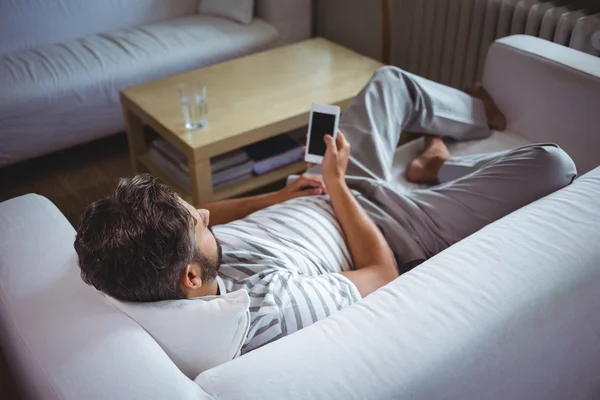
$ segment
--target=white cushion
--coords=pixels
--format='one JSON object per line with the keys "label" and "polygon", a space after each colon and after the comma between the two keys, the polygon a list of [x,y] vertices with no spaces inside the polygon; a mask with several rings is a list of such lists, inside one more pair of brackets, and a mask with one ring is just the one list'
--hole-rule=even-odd
{"label": "white cushion", "polygon": [[75,231],[58,209],[48,199],[35,195],[26,195],[0,203],[0,342],[8,364],[23,393],[23,398],[42,399],[185,399],[194,400],[210,398],[180,371],[151,336],[138,324],[107,301],[104,296],[81,280],[76,254],[73,247]]}
{"label": "white cushion", "polygon": [[600,350],[600,269],[598,263],[600,256],[600,172],[598,168],[566,188],[525,207],[486,227],[434,257],[354,305],[304,329],[202,374],[195,381],[217,399],[424,399],[596,399],[599,393]]}
{"label": "white cushion", "polygon": [[218,16],[230,19],[234,21],[246,24],[250,23],[252,21],[254,10],[254,0],[200,0],[199,12],[201,13]]}
{"label": "white cushion", "polygon": [[123,88],[245,55],[268,48],[277,38],[277,29],[257,18],[251,24],[242,25],[226,19],[205,15],[193,15],[145,26],[91,36],[69,42],[44,46],[0,57],[0,126],[0,166],[84,142],[123,130],[122,112],[118,91]]}
{"label": "white cushion", "polygon": [[247,291],[237,291],[221,296],[212,296],[187,300],[175,300],[145,303],[124,302],[108,297],[117,307],[141,325],[152,336],[184,374],[192,379],[202,372],[231,360],[238,356],[250,326],[249,299]]}

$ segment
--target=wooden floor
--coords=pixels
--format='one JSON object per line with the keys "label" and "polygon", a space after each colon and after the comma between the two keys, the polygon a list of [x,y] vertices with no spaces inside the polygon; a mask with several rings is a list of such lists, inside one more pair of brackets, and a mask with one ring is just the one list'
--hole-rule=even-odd
{"label": "wooden floor", "polygon": [[88,204],[110,193],[115,186],[118,178],[131,175],[126,137],[123,133],[110,137],[36,159],[2,168],[0,168],[0,202],[10,198],[29,193],[35,193],[45,196],[55,204],[73,225],[77,226],[79,217]]}
{"label": "wooden floor", "polygon": [[[0,202],[15,197],[29,193],[36,193],[44,196],[51,200],[74,226],[77,227],[80,215],[90,203],[110,194],[115,187],[119,178],[132,175],[130,167],[128,146],[126,137],[124,133],[113,136],[32,160],[2,168],[0,168]],[[243,195],[244,196],[268,192],[283,187],[285,181],[280,181],[257,190]]]}

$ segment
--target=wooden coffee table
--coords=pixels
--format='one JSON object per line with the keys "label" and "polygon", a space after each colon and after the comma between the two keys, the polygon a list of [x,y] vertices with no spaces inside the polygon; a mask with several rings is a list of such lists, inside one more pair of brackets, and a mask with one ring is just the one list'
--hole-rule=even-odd
{"label": "wooden coffee table", "polygon": [[[281,133],[307,126],[311,102],[337,105],[344,109],[365,85],[376,70],[384,64],[320,38],[316,38],[155,81],[126,89],[120,93],[125,118],[133,173],[150,172],[175,189],[195,205],[237,196],[304,170],[305,162],[299,162],[261,176],[256,176],[212,191],[210,158]],[[150,160],[148,153],[148,139],[144,133],[144,125],[148,125],[188,157],[192,192],[187,193]],[[184,125],[177,88],[179,83],[200,80],[206,82],[208,95],[208,126],[189,132]]]}

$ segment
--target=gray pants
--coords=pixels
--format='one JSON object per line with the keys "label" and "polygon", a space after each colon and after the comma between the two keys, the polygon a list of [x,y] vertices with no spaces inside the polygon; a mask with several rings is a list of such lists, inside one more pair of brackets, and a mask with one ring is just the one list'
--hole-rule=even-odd
{"label": "gray pants", "polygon": [[411,74],[394,67],[384,67],[377,71],[371,80],[344,113],[339,125],[352,147],[347,180],[350,187],[358,192],[358,199],[384,234],[396,257],[401,272],[434,255],[492,222],[571,183],[576,175],[576,168],[570,157],[555,144],[534,144],[503,152],[451,158],[442,168],[439,174],[441,184],[427,189],[408,191],[397,186],[392,178],[393,156],[403,130],[443,136],[459,140],[484,138],[490,135],[483,103],[465,93]]}

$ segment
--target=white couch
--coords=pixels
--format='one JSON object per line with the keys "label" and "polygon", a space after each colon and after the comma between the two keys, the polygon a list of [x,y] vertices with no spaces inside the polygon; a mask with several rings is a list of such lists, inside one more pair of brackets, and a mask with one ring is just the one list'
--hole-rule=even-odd
{"label": "white couch", "polygon": [[[21,389],[31,399],[527,399],[595,399],[600,397],[600,256],[600,178],[599,157],[600,60],[538,39],[518,36],[498,40],[489,51],[484,83],[509,117],[509,130],[484,141],[459,144],[458,152],[500,149],[532,141],[556,141],[572,154],[583,176],[570,186],[502,218],[436,256],[351,307],[290,336],[207,371],[193,381],[185,377],[144,330],[80,280],[73,247],[74,229],[49,201],[37,195],[27,195],[0,203],[0,340]],[[400,171],[419,142],[398,149],[398,163]]]}
{"label": "white couch", "polygon": [[50,1],[28,0],[9,0],[0,2],[0,167],[122,131],[124,127],[118,92],[122,88],[238,57],[258,51],[308,38],[311,34],[311,0],[256,0],[256,15],[252,23],[245,25],[226,19],[197,13],[199,0],[56,0]]}

